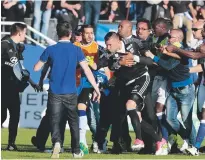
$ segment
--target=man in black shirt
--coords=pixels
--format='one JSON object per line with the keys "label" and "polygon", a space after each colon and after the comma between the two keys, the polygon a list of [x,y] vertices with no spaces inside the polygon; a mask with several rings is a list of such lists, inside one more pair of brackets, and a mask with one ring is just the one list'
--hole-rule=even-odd
{"label": "man in black shirt", "polygon": [[[8,109],[10,113],[9,128],[9,134],[8,145],[7,150],[11,151],[13,150],[17,150],[15,143],[17,132],[20,114],[20,107],[19,92],[23,91],[27,85],[22,89],[20,85],[20,80],[23,80],[21,79],[17,79],[23,77],[22,73],[18,72],[16,68],[21,65],[19,64],[22,59],[22,55],[18,55],[21,54],[23,50],[18,48],[20,47],[19,43],[24,41],[25,40],[26,30],[26,24],[16,23],[11,26],[11,36],[6,38],[2,38],[5,39],[1,41],[1,60],[2,82],[1,84],[2,88],[2,93],[1,120],[1,124],[3,124],[6,119],[7,115],[7,109]],[[25,81],[29,81],[32,86],[34,89],[38,89],[38,85],[37,87],[31,80],[29,74],[25,77]]]}
{"label": "man in black shirt", "polygon": [[[152,61],[148,58],[141,56],[140,50],[142,47],[141,41],[135,38],[126,39],[121,41],[118,35],[114,32],[109,32],[105,37],[105,41],[107,48],[111,53],[112,55],[109,61],[109,68],[115,71],[116,81],[116,87],[119,91],[121,104],[115,112],[119,116],[115,117],[118,121],[118,127],[117,124],[115,130],[119,134],[116,134],[114,145],[119,145],[119,139],[121,135],[122,131],[122,124],[126,116],[125,112],[130,116],[133,127],[136,135],[136,139],[132,147],[135,150],[139,150],[145,147],[141,137],[141,126],[144,131],[152,136],[156,142],[156,154],[161,156],[162,152],[162,146],[164,143],[154,130],[151,125],[144,121],[141,116],[141,112],[144,107],[144,99],[147,92],[147,88],[150,80],[148,72],[146,65],[152,64]],[[126,59],[120,58],[122,55],[127,54],[130,58]],[[134,61],[130,60],[133,59]]]}

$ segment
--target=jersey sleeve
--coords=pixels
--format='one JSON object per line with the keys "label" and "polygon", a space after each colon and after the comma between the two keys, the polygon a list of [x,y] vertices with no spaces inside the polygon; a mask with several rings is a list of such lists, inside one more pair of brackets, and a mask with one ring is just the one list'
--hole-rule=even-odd
{"label": "jersey sleeve", "polygon": [[78,63],[85,60],[85,58],[84,54],[81,49],[82,48],[77,47],[77,61]]}
{"label": "jersey sleeve", "polygon": [[44,62],[45,64],[48,60],[49,56],[50,53],[48,49],[49,48],[45,49],[41,56],[40,57],[40,61]]}

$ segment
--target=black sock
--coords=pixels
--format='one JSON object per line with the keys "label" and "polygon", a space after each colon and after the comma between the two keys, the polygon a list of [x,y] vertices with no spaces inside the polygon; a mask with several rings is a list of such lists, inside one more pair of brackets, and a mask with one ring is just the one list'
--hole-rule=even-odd
{"label": "black sock", "polygon": [[136,139],[138,139],[142,140],[141,133],[141,127],[138,115],[136,110],[131,110],[129,111],[128,112],[129,117],[130,115],[131,122],[133,126],[134,131],[136,135]]}
{"label": "black sock", "polygon": [[161,141],[161,139],[159,135],[157,133],[152,126],[153,125],[151,125],[145,121],[143,120],[142,119],[141,124],[142,130],[148,134],[152,137],[153,137],[153,138],[157,143],[157,141]]}

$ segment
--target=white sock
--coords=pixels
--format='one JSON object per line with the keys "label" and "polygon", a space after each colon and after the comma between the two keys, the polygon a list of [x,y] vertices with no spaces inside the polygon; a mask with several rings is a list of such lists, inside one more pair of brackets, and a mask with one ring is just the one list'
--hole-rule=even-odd
{"label": "white sock", "polygon": [[79,119],[79,126],[80,138],[80,142],[87,146],[86,137],[86,132],[87,120],[87,116],[80,116]]}

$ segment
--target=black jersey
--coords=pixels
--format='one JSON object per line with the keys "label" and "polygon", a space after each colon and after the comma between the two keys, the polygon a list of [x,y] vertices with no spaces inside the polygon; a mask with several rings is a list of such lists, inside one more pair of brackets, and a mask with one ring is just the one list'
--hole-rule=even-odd
{"label": "black jersey", "polygon": [[1,66],[2,76],[2,80],[15,80],[16,78],[16,77],[13,71],[13,67],[17,64],[19,60],[18,61],[18,57],[15,46],[12,43],[11,45],[10,40],[12,39],[8,38],[1,41]]}
{"label": "black jersey", "polygon": [[109,62],[109,67],[111,70],[115,69],[115,75],[117,78],[126,82],[139,77],[146,73],[148,70],[147,66],[145,65],[152,64],[152,60],[149,58],[142,56],[143,55],[139,52],[143,49],[143,43],[138,39],[134,37],[131,37],[131,38],[123,40],[122,41],[124,44],[125,48],[125,52],[129,52],[133,54],[134,55],[139,56],[141,62],[137,63],[131,67],[122,66],[121,67],[117,61],[115,56],[110,57]]}

